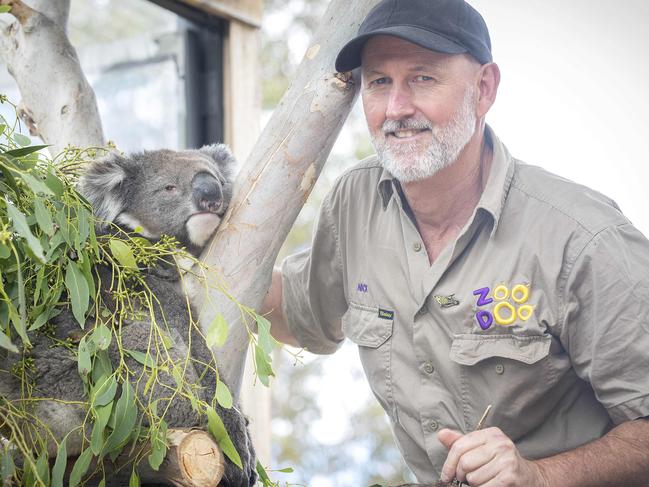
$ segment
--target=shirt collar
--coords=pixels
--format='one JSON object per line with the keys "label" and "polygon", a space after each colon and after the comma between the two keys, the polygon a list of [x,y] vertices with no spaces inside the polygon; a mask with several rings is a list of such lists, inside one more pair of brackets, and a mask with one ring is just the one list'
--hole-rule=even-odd
{"label": "shirt collar", "polygon": [[[485,135],[488,143],[492,144],[492,163],[486,185],[476,207],[476,214],[478,209],[482,209],[489,213],[493,219],[492,236],[496,231],[514,173],[514,166],[512,158],[504,144],[498,139],[491,127],[486,124]],[[383,169],[377,187],[382,200],[384,210],[386,209],[390,200],[395,193],[398,182],[387,170]]]}

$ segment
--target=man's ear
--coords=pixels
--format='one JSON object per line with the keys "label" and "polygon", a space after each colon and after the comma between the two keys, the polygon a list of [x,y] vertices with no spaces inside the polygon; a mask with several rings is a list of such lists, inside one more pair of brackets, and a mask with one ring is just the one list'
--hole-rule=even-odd
{"label": "man's ear", "polygon": [[[89,202],[93,208],[93,212],[98,219],[108,223],[113,221],[122,212],[124,204],[124,198],[120,197],[123,184],[128,176],[125,157],[115,153],[91,162],[80,179],[78,190]],[[101,224],[102,228],[108,226]]]}
{"label": "man's ear", "polygon": [[479,119],[485,116],[495,101],[500,80],[500,70],[496,63],[489,63],[481,66],[479,74],[478,86],[480,95],[477,104],[477,118]]}

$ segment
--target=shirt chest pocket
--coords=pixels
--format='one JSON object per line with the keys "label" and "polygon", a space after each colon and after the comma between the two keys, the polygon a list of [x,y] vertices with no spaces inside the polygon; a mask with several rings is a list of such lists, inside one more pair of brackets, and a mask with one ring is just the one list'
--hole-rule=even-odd
{"label": "shirt chest pocket", "polygon": [[396,409],[393,398],[392,385],[390,381],[391,373],[391,352],[394,316],[389,312],[384,312],[381,316],[381,308],[350,303],[348,310],[342,318],[342,324],[344,335],[358,345],[359,356],[370,387],[381,405],[391,416],[396,422]]}
{"label": "shirt chest pocket", "polygon": [[521,336],[510,334],[497,335],[461,334],[454,337],[450,352],[450,358],[459,370],[461,400],[467,429],[473,429],[486,405],[493,405],[487,425],[499,427],[514,440],[521,437],[541,424],[545,419],[545,414],[553,408],[548,403],[552,401],[558,401],[560,397],[552,397],[558,377],[552,365],[551,347],[553,338],[549,335]]}
{"label": "shirt chest pocket", "polygon": [[376,349],[382,345],[389,339],[392,334],[393,328],[393,313],[382,310],[377,307],[362,305],[350,302],[348,310],[342,317],[342,326],[345,336],[361,347],[367,347],[372,349]]}

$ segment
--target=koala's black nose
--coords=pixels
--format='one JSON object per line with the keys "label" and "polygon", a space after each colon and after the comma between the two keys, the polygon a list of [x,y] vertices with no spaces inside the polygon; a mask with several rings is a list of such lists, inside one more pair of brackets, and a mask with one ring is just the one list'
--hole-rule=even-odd
{"label": "koala's black nose", "polygon": [[200,211],[218,212],[221,208],[223,204],[223,195],[221,185],[219,181],[215,177],[210,174],[205,172],[201,172],[196,175],[192,181],[193,198]]}

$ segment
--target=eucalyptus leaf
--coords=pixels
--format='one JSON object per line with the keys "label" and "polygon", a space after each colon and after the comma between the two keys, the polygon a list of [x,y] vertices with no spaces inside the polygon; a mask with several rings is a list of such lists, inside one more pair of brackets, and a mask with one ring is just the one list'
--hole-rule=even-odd
{"label": "eucalyptus leaf", "polygon": [[54,194],[50,188],[42,181],[35,177],[31,174],[26,172],[19,173],[20,176],[34,193],[35,194],[43,194],[49,196],[53,196]]}
{"label": "eucalyptus leaf", "polygon": [[112,411],[113,403],[109,402],[108,404],[95,407],[93,409],[95,416],[95,420],[91,436],[90,448],[95,456],[99,456],[103,448],[104,440],[104,432]]}
{"label": "eucalyptus leaf", "polygon": [[228,334],[228,325],[225,319],[221,313],[217,313],[216,317],[212,321],[207,328],[206,337],[206,342],[209,348],[223,346],[226,341]]}
{"label": "eucalyptus leaf", "polygon": [[0,451],[1,455],[0,460],[0,481],[6,481],[10,479],[14,474],[16,470],[15,465],[13,459],[13,452],[6,450]]}
{"label": "eucalyptus leaf", "polygon": [[132,350],[123,350],[130,356],[138,362],[143,365],[150,368],[155,368],[156,364],[155,360],[151,356],[150,354]]}
{"label": "eucalyptus leaf", "polygon": [[31,231],[25,215],[19,210],[9,201],[5,199],[8,215],[12,220],[14,229],[20,236],[24,238],[35,256],[41,263],[45,263],[45,258],[43,254],[43,249],[39,240],[35,237]]}
{"label": "eucalyptus leaf", "polygon": [[263,350],[259,345],[255,344],[254,349],[254,356],[256,367],[257,376],[264,385],[268,387],[269,385],[269,376],[275,376],[270,362],[270,358]]}
{"label": "eucalyptus leaf", "polygon": [[107,351],[103,350],[98,350],[95,355],[95,356],[92,368],[92,372],[91,376],[93,383],[97,384],[106,380],[106,378],[112,374],[113,370],[109,355]]}
{"label": "eucalyptus leaf", "polygon": [[108,243],[112,254],[123,267],[133,269],[137,269],[137,265],[131,248],[126,242],[119,240],[112,240]]}
{"label": "eucalyptus leaf", "polygon": [[28,331],[34,331],[39,329],[49,320],[52,309],[46,309],[36,317],[30,326],[29,325]]}
{"label": "eucalyptus leaf", "polygon": [[22,134],[18,133],[13,133],[13,138],[16,143],[21,146],[28,146],[31,142],[31,140],[26,136]]}
{"label": "eucalyptus leaf", "polygon": [[80,268],[88,285],[89,291],[90,296],[93,301],[96,295],[96,291],[91,262],[89,258],[84,258],[80,262]]}
{"label": "eucalyptus leaf", "polygon": [[148,458],[149,464],[154,471],[158,471],[159,468],[166,455],[167,450],[166,439],[167,425],[165,421],[161,419],[160,427],[151,430],[151,446],[152,450]]}
{"label": "eucalyptus leaf", "polygon": [[47,452],[48,451],[42,450],[37,460],[36,465],[36,477],[38,485],[46,485],[46,486],[50,484],[50,473]]}
{"label": "eucalyptus leaf", "polygon": [[90,230],[90,212],[84,208],[78,208],[77,215],[77,231],[75,234],[75,247],[77,251],[81,253],[85,244],[85,243],[89,236]]}
{"label": "eucalyptus leaf", "polygon": [[36,198],[34,205],[34,213],[38,224],[42,231],[46,234],[51,237],[54,235],[54,228],[53,219],[51,214],[49,210],[46,206],[41,198]]}
{"label": "eucalyptus leaf", "polygon": [[214,438],[224,454],[226,456],[236,465],[243,469],[241,459],[232,441],[229,436],[221,419],[212,407],[208,406],[206,410],[208,421],[208,429]]}
{"label": "eucalyptus leaf", "polygon": [[79,456],[76,461],[71,472],[69,480],[69,487],[76,487],[80,482],[84,475],[87,473],[93,454],[92,449],[86,448]]}
{"label": "eucalyptus leaf", "polygon": [[118,385],[114,376],[109,376],[91,391],[91,403],[93,407],[104,406],[112,402],[116,394]]}
{"label": "eucalyptus leaf", "polygon": [[140,481],[139,477],[135,468],[134,468],[130,477],[129,482],[129,487],[140,487]]}
{"label": "eucalyptus leaf", "polygon": [[52,169],[49,169],[46,174],[46,178],[45,178],[44,182],[47,186],[53,192],[56,197],[60,197],[65,191],[65,185],[58,176],[54,173]]}
{"label": "eucalyptus leaf", "polygon": [[10,339],[6,334],[1,331],[0,332],[0,347],[10,351],[11,352],[15,353],[19,353],[19,351],[17,347],[12,343]]}
{"label": "eucalyptus leaf", "polygon": [[24,287],[22,270],[21,266],[17,266],[16,271],[16,280],[15,284],[10,291],[10,297],[15,295],[11,292],[15,289],[17,296],[19,305],[19,309],[16,313],[14,306],[10,306],[10,317],[16,331],[23,341],[23,345],[32,345],[27,335],[26,324],[26,308],[25,287]]}
{"label": "eucalyptus leaf", "polygon": [[66,435],[58,446],[56,459],[52,470],[51,487],[63,487],[63,479],[65,472],[67,464],[67,448],[66,444],[68,435]]}
{"label": "eucalyptus leaf", "polygon": [[49,147],[48,145],[34,145],[32,146],[24,147],[7,151],[5,154],[10,156],[17,157],[23,157],[43,149]]}
{"label": "eucalyptus leaf", "polygon": [[175,364],[173,367],[171,372],[174,379],[177,387],[179,388],[177,389],[182,389],[184,384],[182,366],[179,364]]}
{"label": "eucalyptus leaf", "polygon": [[232,408],[233,404],[233,399],[231,394],[226,384],[222,381],[218,379],[216,389],[216,397],[219,404],[224,408],[228,409]]}
{"label": "eucalyptus leaf", "polygon": [[122,390],[121,395],[114,408],[114,429],[108,437],[104,445],[103,452],[104,454],[113,452],[122,448],[132,436],[137,417],[137,410],[133,388],[128,380],[122,384]]}
{"label": "eucalyptus leaf", "polygon": [[256,470],[258,474],[259,478],[265,487],[271,485],[269,476],[268,475],[263,466],[258,459],[256,465]]}
{"label": "eucalyptus leaf", "polygon": [[11,250],[10,247],[1,242],[0,243],[0,259],[4,259],[8,258],[11,254]]}
{"label": "eucalyptus leaf", "polygon": [[92,339],[95,344],[99,350],[107,350],[110,345],[112,338],[112,333],[108,327],[105,324],[101,323],[93,330]]}
{"label": "eucalyptus leaf", "polygon": [[260,315],[256,315],[256,321],[258,325],[258,343],[259,345],[267,355],[271,354],[273,350],[275,341],[270,333],[271,323],[264,317]]}
{"label": "eucalyptus leaf", "polygon": [[90,350],[86,341],[86,337],[85,336],[81,338],[78,347],[78,370],[85,383],[86,378],[92,367]]}
{"label": "eucalyptus leaf", "polygon": [[85,326],[85,314],[89,306],[89,289],[86,279],[76,261],[68,260],[65,277],[65,283],[72,306],[72,311],[74,316],[83,330]]}

